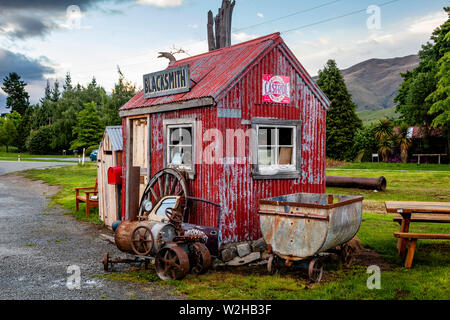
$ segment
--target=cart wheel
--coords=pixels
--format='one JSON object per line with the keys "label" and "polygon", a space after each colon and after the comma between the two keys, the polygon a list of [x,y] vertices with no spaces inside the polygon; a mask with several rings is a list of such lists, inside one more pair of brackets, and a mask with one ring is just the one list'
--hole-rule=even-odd
{"label": "cart wheel", "polygon": [[267,269],[270,275],[272,275],[278,272],[279,271],[278,258],[275,254],[271,254],[268,259],[267,265]]}
{"label": "cart wheel", "polygon": [[132,249],[136,254],[141,256],[145,256],[149,254],[153,248],[154,244],[154,238],[152,233],[150,229],[146,226],[141,225],[141,226],[136,227],[132,233],[131,239],[131,243]]}
{"label": "cart wheel", "polygon": [[353,260],[355,251],[354,248],[349,245],[343,244],[345,245],[342,245],[341,253],[340,254],[342,263],[347,267],[350,266]]}
{"label": "cart wheel", "polygon": [[110,259],[109,257],[109,253],[105,253],[104,258],[103,256],[102,262],[104,267],[104,271],[109,271],[109,263]]}
{"label": "cart wheel", "polygon": [[208,249],[203,243],[197,242],[192,245],[193,253],[193,258],[192,260],[193,264],[191,267],[191,272],[196,275],[199,275],[205,273],[210,266],[211,264],[211,257],[210,253]]}
{"label": "cart wheel", "polygon": [[323,274],[323,265],[320,259],[318,258],[314,258],[309,262],[308,274],[310,281],[316,283],[320,282],[321,279]]}
{"label": "cart wheel", "polygon": [[155,266],[156,272],[160,279],[165,281],[168,280],[179,280],[185,277],[185,276],[189,271],[189,258],[187,254],[181,247],[177,246],[171,247],[165,247],[158,251],[155,260]]}

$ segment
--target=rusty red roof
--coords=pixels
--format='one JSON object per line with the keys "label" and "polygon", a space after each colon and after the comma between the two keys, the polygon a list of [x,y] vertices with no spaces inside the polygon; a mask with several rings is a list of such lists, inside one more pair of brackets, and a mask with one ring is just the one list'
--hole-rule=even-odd
{"label": "rusty red roof", "polygon": [[[235,45],[205,53],[177,61],[168,67],[173,68],[188,64],[190,68],[191,86],[191,90],[187,92],[147,99],[144,98],[144,90],[142,90],[131,99],[120,109],[121,111],[164,104],[174,103],[207,97],[211,97],[217,102],[227,89],[232,87],[232,83],[259,57],[270,48],[279,44],[284,43],[279,33],[275,33],[269,35]],[[301,72],[306,75],[306,82],[318,96],[323,103],[325,108],[328,108],[330,102],[320,89],[314,82],[299,62],[295,59]]]}

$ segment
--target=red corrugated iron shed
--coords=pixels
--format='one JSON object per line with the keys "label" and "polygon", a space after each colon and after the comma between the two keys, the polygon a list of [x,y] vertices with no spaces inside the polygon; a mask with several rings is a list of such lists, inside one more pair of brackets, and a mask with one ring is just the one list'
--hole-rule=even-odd
{"label": "red corrugated iron shed", "polygon": [[[218,129],[224,136],[227,130],[241,131],[266,126],[291,126],[296,133],[293,138],[296,152],[293,156],[296,167],[295,174],[266,176],[258,174],[248,158],[253,145],[245,144],[245,162],[239,162],[237,157],[222,157],[220,163],[209,164],[197,163],[193,166],[195,173],[189,181],[191,195],[220,203],[222,210],[222,239],[223,243],[255,239],[261,236],[257,212],[259,199],[300,192],[325,193],[325,153],[326,111],[331,104],[278,34],[276,33],[264,37],[178,61],[168,68],[190,65],[191,88],[188,92],[146,99],[142,90],[120,109],[123,120],[125,173],[133,160],[132,144],[137,138],[130,138],[134,120],[145,119],[148,124],[148,146],[148,178],[167,166],[167,123],[182,122],[188,119],[195,119],[197,132],[204,140],[196,142],[198,148],[205,150],[217,137],[208,136],[209,129]],[[278,75],[290,78],[290,102],[287,104],[264,102],[262,84],[264,75]],[[206,212],[189,218],[193,224],[216,225],[216,214]],[[240,142],[224,139],[221,146],[236,145]],[[127,217],[125,204],[123,218]],[[126,203],[126,190],[124,190],[124,203]],[[124,185],[126,189],[126,175],[124,175]]]}

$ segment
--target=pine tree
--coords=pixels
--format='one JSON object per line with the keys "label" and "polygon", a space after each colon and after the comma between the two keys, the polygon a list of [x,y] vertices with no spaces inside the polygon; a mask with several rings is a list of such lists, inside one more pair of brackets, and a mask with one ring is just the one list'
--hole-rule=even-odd
{"label": "pine tree", "polygon": [[58,80],[55,80],[54,85],[54,87],[52,91],[51,92],[51,101],[56,102],[60,99],[59,83]]}
{"label": "pine tree", "polygon": [[51,100],[51,92],[50,83],[48,79],[47,80],[46,87],[44,93],[44,97],[40,99],[40,101],[41,103],[45,101],[46,100]]}
{"label": "pine tree", "polygon": [[327,157],[339,160],[351,160],[355,157],[353,143],[355,132],[362,127],[362,123],[356,113],[356,105],[352,100],[345,83],[343,77],[334,60],[328,60],[323,70],[319,70],[319,77],[317,83],[330,100],[331,104],[327,114],[326,141],[326,151]]}
{"label": "pine tree", "polygon": [[72,91],[73,89],[71,76],[69,72],[66,73],[65,81],[65,85],[64,83],[63,88],[64,92]]}
{"label": "pine tree", "polygon": [[11,108],[11,111],[17,111],[21,115],[23,115],[29,106],[29,94],[25,90],[25,86],[27,85],[24,81],[20,80],[21,78],[17,73],[13,72],[3,79],[3,84],[2,89],[7,95],[6,108]]}

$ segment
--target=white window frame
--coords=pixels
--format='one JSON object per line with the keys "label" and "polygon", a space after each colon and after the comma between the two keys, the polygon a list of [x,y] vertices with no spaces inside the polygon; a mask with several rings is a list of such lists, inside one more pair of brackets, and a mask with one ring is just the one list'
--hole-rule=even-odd
{"label": "white window frame", "polygon": [[[275,170],[285,172],[290,172],[296,170],[296,134],[296,126],[284,125],[273,125],[257,124],[257,136],[258,138],[257,143],[257,147],[258,153],[257,155],[259,171],[261,173],[267,172],[269,173]],[[275,148],[275,164],[269,165],[261,165],[259,161],[259,151],[261,147],[268,147]],[[259,133],[261,128],[266,128],[275,129],[275,144],[269,145],[259,145]],[[279,152],[276,152],[282,147],[288,147],[292,148],[291,161],[293,163],[286,165],[282,165],[278,164]],[[292,130],[292,138],[291,145],[279,145],[279,128],[288,128]]]}
{"label": "white window frame", "polygon": [[[193,179],[195,175],[196,153],[196,119],[168,119],[163,121],[163,143],[164,167],[178,169],[178,170],[187,172],[190,179]],[[191,134],[192,161],[191,165],[181,164],[182,165],[172,164],[169,163],[170,155],[170,129],[179,128],[187,128],[187,127],[191,128]],[[188,145],[178,145],[181,146],[190,146]]]}
{"label": "white window frame", "polygon": [[[253,118],[251,121],[252,128],[255,136],[252,139],[252,175],[255,180],[266,179],[296,179],[301,177],[301,165],[302,161],[301,154],[301,138],[302,122],[299,120],[289,120],[265,118]],[[293,146],[293,150],[292,154],[293,160],[293,164],[287,165],[280,165],[276,164],[272,165],[259,165],[259,130],[261,127],[266,128],[292,128],[293,132],[293,136],[292,140]],[[279,130],[276,130],[276,139],[274,147],[279,148],[278,139]],[[278,153],[276,153],[275,158],[278,162]]]}

